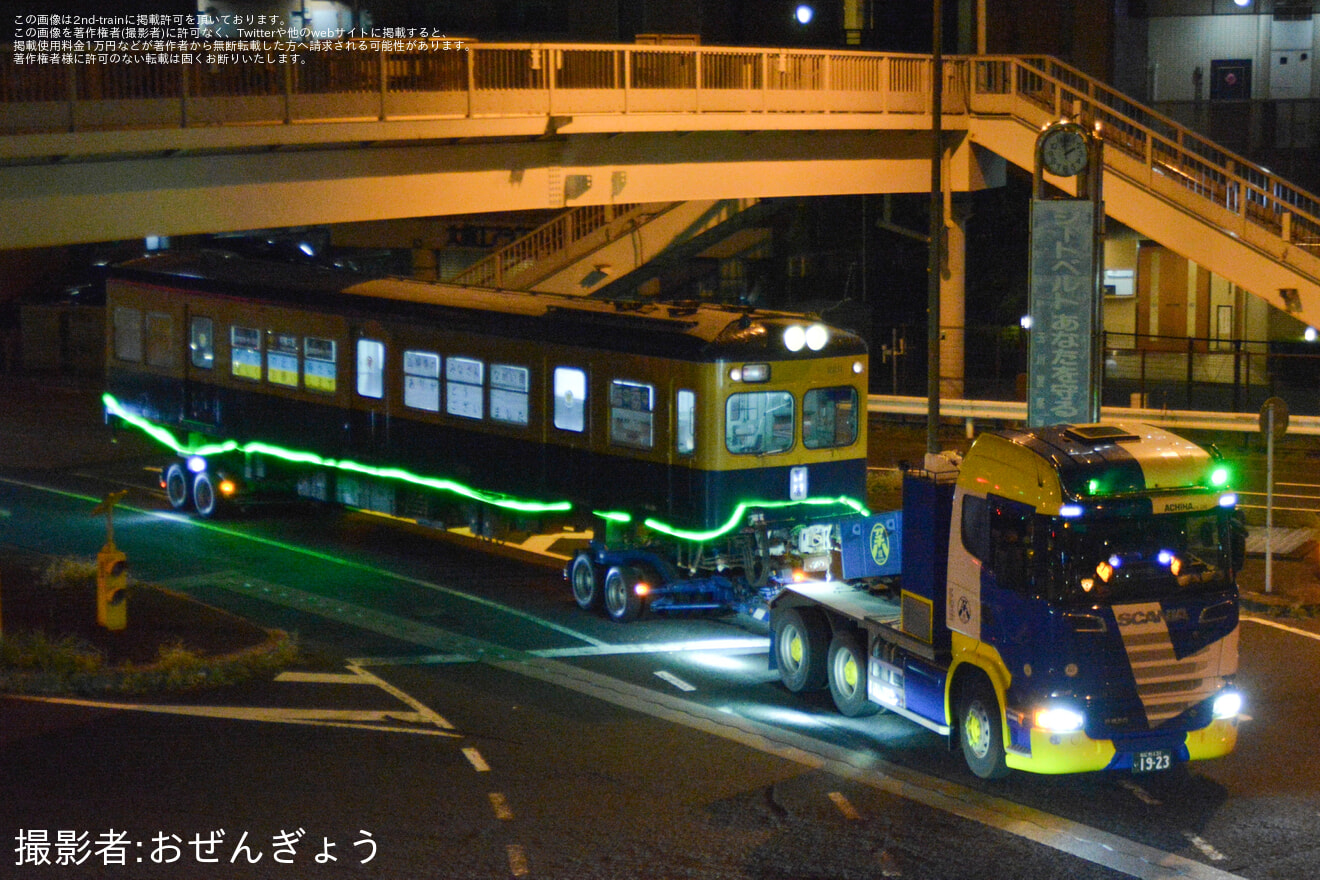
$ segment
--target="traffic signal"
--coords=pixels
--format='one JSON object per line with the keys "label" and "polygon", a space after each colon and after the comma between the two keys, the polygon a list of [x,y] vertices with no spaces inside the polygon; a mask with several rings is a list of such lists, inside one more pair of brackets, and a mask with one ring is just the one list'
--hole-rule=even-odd
{"label": "traffic signal", "polygon": [[127,563],[126,554],[108,545],[97,554],[97,624],[113,631],[126,629],[127,617],[126,613],[127,599]]}

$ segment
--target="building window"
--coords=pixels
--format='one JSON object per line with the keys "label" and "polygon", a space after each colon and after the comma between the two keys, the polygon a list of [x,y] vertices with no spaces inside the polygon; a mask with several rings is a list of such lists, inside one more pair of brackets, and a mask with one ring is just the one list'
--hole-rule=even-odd
{"label": "building window", "polygon": [[857,439],[858,396],[855,389],[849,386],[812,389],[806,392],[803,398],[802,429],[804,446],[813,449],[851,446]]}
{"label": "building window", "polygon": [[193,317],[190,323],[190,359],[193,366],[204,369],[212,369],[214,362],[214,345],[213,320],[207,317]]}
{"label": "building window", "polygon": [[621,380],[613,380],[610,387],[610,443],[640,449],[652,449],[654,442],[653,435],[654,385]]}
{"label": "building window", "polygon": [[262,343],[261,334],[257,329],[234,326],[231,330],[231,369],[232,375],[260,382],[262,374]]}
{"label": "building window", "polygon": [[305,337],[304,342],[305,359],[304,364],[304,387],[309,390],[328,393],[335,393],[337,387],[336,352],[336,341],[310,337]]}
{"label": "building window", "polygon": [[585,431],[585,410],[587,385],[585,372],[580,369],[568,367],[557,367],[554,372],[553,381],[554,407],[554,424],[557,429],[581,433]]}
{"label": "building window", "polygon": [[440,380],[441,360],[438,353],[410,350],[404,352],[404,402],[406,406],[431,412],[439,412],[440,398]]}
{"label": "building window", "polygon": [[782,391],[761,391],[731,394],[726,403],[726,446],[729,452],[736,454],[771,454],[786,451],[792,447],[794,439],[794,400],[790,393]]}
{"label": "building window", "polygon": [[680,454],[689,455],[695,451],[695,425],[696,395],[694,391],[684,389],[677,392],[676,399],[676,414],[675,451]]}
{"label": "building window", "polygon": [[530,372],[527,367],[502,364],[492,364],[490,372],[490,415],[493,420],[520,425],[527,425],[529,420],[529,406]]}
{"label": "building window", "polygon": [[123,361],[138,362],[142,361],[142,336],[141,313],[138,309],[126,307],[117,307],[114,312],[114,341],[116,358]]}
{"label": "building window", "polygon": [[299,356],[299,341],[297,335],[273,333],[270,334],[267,355],[267,378],[270,383],[294,388],[298,387],[300,369]]}
{"label": "building window", "polygon": [[484,365],[482,361],[464,357],[448,357],[445,364],[446,378],[446,410],[449,414],[467,418],[478,419],[483,418],[483,395]]}
{"label": "building window", "polygon": [[357,368],[357,392],[360,396],[377,399],[383,398],[384,388],[384,370],[385,346],[382,342],[366,339],[358,339],[357,344],[356,360]]}

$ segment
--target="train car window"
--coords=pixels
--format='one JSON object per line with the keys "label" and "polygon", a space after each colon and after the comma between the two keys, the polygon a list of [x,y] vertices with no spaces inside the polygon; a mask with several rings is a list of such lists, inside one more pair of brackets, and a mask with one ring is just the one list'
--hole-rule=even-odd
{"label": "train car window", "polygon": [[527,367],[503,364],[492,364],[490,372],[490,415],[493,420],[520,425],[527,425],[529,421],[529,409],[530,371]]}
{"label": "train car window", "polygon": [[679,389],[676,396],[676,418],[675,449],[679,454],[690,455],[695,451],[695,425],[696,395],[694,391],[683,389]]}
{"label": "train car window", "polygon": [[214,345],[213,322],[211,318],[205,317],[192,317],[190,324],[190,359],[193,366],[204,369],[212,369],[214,362]]}
{"label": "train car window", "polygon": [[813,449],[851,446],[857,439],[858,396],[855,389],[849,386],[811,389],[804,394],[803,400],[802,429],[804,446]]}
{"label": "train car window", "polygon": [[736,454],[769,454],[782,452],[791,448],[794,441],[794,399],[790,393],[782,391],[760,391],[731,394],[726,403],[726,446],[729,452]]}
{"label": "train car window", "polygon": [[337,386],[336,355],[336,341],[312,337],[305,337],[304,342],[305,359],[304,364],[304,387],[309,390],[328,393],[335,393]]}
{"label": "train car window", "polygon": [[655,390],[653,385],[623,380],[612,380],[610,390],[610,440],[612,444],[642,449],[652,449],[654,444],[653,419]]}
{"label": "train car window", "polygon": [[360,396],[378,399],[383,398],[384,386],[384,370],[385,348],[383,342],[367,339],[358,339],[356,348],[357,380],[357,392]]}
{"label": "train car window", "polygon": [[463,357],[448,357],[445,364],[446,378],[446,411],[450,414],[466,418],[479,419],[484,418],[483,398],[484,363],[479,360]]}
{"label": "train car window", "polygon": [[267,378],[270,383],[294,388],[298,387],[300,370],[299,355],[299,341],[296,335],[271,332],[267,352]]}
{"label": "train car window", "polygon": [[146,361],[148,365],[160,368],[169,368],[175,363],[174,354],[177,343],[173,337],[173,317],[166,313],[149,312],[146,316]]}
{"label": "train car window", "polygon": [[117,307],[114,311],[114,342],[116,359],[139,363],[142,359],[142,322],[141,313],[138,309],[126,307]]}
{"label": "train car window", "polygon": [[231,372],[235,376],[256,381],[261,381],[262,371],[262,336],[258,329],[235,326],[231,328]]}
{"label": "train car window", "polygon": [[423,351],[407,350],[403,354],[404,372],[404,406],[439,413],[440,401],[441,358],[437,353]]}
{"label": "train car window", "polygon": [[585,431],[586,377],[584,370],[567,367],[555,367],[553,379],[554,407],[554,424],[557,429],[581,433]]}

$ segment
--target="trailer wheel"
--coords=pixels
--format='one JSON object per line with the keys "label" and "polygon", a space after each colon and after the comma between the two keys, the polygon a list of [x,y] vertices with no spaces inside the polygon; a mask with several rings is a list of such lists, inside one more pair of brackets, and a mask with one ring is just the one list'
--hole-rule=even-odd
{"label": "trailer wheel", "polygon": [[830,632],[825,621],[811,609],[789,608],[777,614],[774,626],[777,662],[782,682],[790,692],[797,693],[820,690],[827,685],[827,648]]}
{"label": "trailer wheel", "polygon": [[176,462],[169,465],[165,471],[163,481],[167,497],[172,509],[177,510],[183,510],[188,506],[190,498],[188,476],[184,466],[181,462]]}
{"label": "trailer wheel", "polygon": [[587,552],[578,552],[570,565],[569,576],[570,584],[575,602],[582,610],[595,610],[600,608],[602,604],[601,576],[599,568]]}
{"label": "trailer wheel", "polygon": [[605,609],[610,618],[621,623],[636,620],[642,613],[642,598],[637,592],[636,587],[640,580],[636,571],[628,565],[611,566],[605,575],[603,594]]}
{"label": "trailer wheel", "polygon": [[196,474],[193,483],[192,492],[193,504],[198,514],[204,518],[212,518],[217,514],[219,507],[219,500],[215,486],[209,473],[205,471]]}
{"label": "trailer wheel", "polygon": [[958,720],[962,750],[967,765],[975,775],[983,779],[1003,778],[1008,771],[1005,761],[1002,719],[996,695],[988,681],[979,675],[963,687],[959,703]]}
{"label": "trailer wheel", "polygon": [[875,714],[881,707],[868,699],[867,656],[857,635],[851,632],[838,632],[830,643],[828,657],[828,685],[835,705],[839,712],[847,717],[863,717]]}

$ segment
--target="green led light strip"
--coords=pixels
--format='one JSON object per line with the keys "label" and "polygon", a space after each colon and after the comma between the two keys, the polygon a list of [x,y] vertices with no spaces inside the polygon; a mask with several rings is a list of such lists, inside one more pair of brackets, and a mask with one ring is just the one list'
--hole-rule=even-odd
{"label": "green led light strip", "polygon": [[256,441],[243,444],[231,440],[220,443],[206,444],[192,448],[180,442],[171,431],[127,412],[111,394],[105,393],[102,398],[107,411],[143,431],[181,456],[207,456],[235,452],[264,454],[294,463],[326,467],[386,479],[396,480],[454,494],[502,508],[522,513],[565,512],[572,509],[572,503],[565,501],[547,503],[523,500],[475,489],[454,481],[421,476],[399,468],[382,468],[350,461],[325,458],[314,453],[289,449]]}
{"label": "green led light strip", "polygon": [[[440,491],[450,492],[467,498],[522,513],[565,512],[573,508],[571,502],[565,501],[547,503],[523,500],[475,489],[454,481],[421,476],[399,468],[383,468],[345,460],[328,459],[311,452],[292,450],[258,441],[241,444],[233,440],[190,447],[180,442],[171,431],[126,411],[110,393],[104,393],[102,400],[108,412],[132,425],[181,456],[209,456],[235,452],[263,454],[294,463],[325,467],[387,479],[397,480]],[[865,517],[869,512],[863,504],[846,495],[833,498],[811,498],[799,501],[757,501],[740,503],[723,526],[709,531],[692,531],[676,528],[658,519],[648,518],[643,523],[650,529],[681,540],[708,541],[720,537],[738,527],[749,509],[758,508],[774,509],[800,505],[820,506],[841,505]],[[631,516],[623,511],[593,511],[598,517],[615,522],[631,522]]]}

